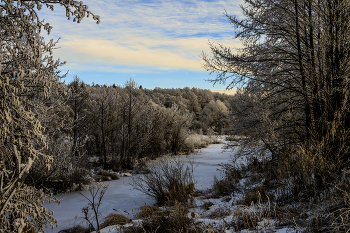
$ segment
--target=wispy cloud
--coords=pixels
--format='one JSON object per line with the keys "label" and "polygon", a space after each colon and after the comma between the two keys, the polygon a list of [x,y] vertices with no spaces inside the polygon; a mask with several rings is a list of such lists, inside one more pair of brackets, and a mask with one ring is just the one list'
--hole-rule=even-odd
{"label": "wispy cloud", "polygon": [[209,52],[208,40],[220,42],[231,47],[240,47],[239,41],[233,40],[234,35],[232,27],[223,14],[225,9],[230,14],[241,15],[239,4],[242,4],[243,0],[218,0],[182,0],[178,1],[172,0],[84,0],[84,4],[88,5],[90,10],[101,17],[101,22],[98,26],[90,19],[84,19],[79,25],[65,19],[65,10],[57,5],[54,12],[43,10],[40,16],[53,26],[52,35],[48,37],[62,38],[58,45],[61,49],[55,51],[54,56],[68,62],[64,69],[75,70],[97,70],[103,67],[104,71],[123,70],[121,65],[125,64],[129,69],[130,65],[134,65],[136,70],[148,67],[152,69],[186,69],[196,71],[203,70],[199,56],[202,51]]}
{"label": "wispy cloud", "polygon": [[[202,61],[199,56],[202,49],[208,48],[208,40],[204,38],[196,38],[164,39],[154,39],[138,37],[127,38],[126,42],[120,41],[113,41],[100,39],[79,38],[71,38],[60,43],[61,49],[56,51],[56,56],[74,63],[80,63],[82,67],[92,67],[86,63],[116,64],[137,65],[158,67],[163,69],[172,68],[179,69],[202,70]],[[223,42],[227,44],[238,47],[240,44],[235,44],[230,41]],[[69,53],[69,58],[65,55]]]}

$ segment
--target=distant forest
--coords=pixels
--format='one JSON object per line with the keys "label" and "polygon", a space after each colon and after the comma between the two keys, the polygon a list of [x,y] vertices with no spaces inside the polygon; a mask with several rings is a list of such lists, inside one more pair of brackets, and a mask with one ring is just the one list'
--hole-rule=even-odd
{"label": "distant forest", "polygon": [[185,142],[190,134],[197,134],[212,135],[223,134],[227,131],[230,124],[230,107],[233,96],[196,88],[175,88],[168,89],[156,88],[152,90],[143,88],[131,79],[125,82],[124,86],[110,85],[86,84],[77,77],[73,81],[67,84],[61,83],[60,92],[50,97],[46,102],[47,111],[41,116],[41,123],[48,141],[48,145],[46,153],[51,155],[54,162],[50,171],[44,172],[46,163],[40,159],[36,160],[31,170],[26,182],[37,187],[50,186],[44,182],[52,177],[66,177],[68,166],[75,171],[72,178],[76,183],[84,183],[87,168],[91,167],[91,161],[95,162],[94,166],[101,166],[105,169],[119,170],[124,169],[132,169],[135,164],[146,158],[154,158],[167,154],[176,154],[186,151],[193,151],[194,147],[189,149]]}

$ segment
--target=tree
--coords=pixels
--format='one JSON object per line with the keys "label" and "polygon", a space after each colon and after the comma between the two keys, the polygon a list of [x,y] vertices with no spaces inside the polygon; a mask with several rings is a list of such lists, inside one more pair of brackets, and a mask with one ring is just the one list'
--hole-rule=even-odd
{"label": "tree", "polygon": [[[323,140],[331,132],[335,132],[349,127],[348,98],[348,72],[350,67],[349,58],[349,39],[350,27],[348,23],[350,19],[350,7],[347,1],[338,0],[334,1],[292,0],[283,1],[277,0],[245,0],[246,5],[241,7],[245,18],[241,20],[233,16],[226,15],[236,29],[236,37],[242,41],[243,48],[234,50],[223,45],[210,44],[213,56],[203,55],[204,65],[207,70],[218,75],[212,82],[225,82],[229,80],[228,88],[237,86],[248,95],[258,97],[254,101],[264,107],[259,121],[253,126],[267,128],[273,126],[273,132],[276,137],[275,145],[279,144],[283,146],[269,146],[272,153],[276,153],[289,145],[314,144]],[[334,139],[329,147],[340,148],[338,139]],[[333,161],[338,152],[335,150],[327,156]],[[344,155],[340,160],[345,161]]]}
{"label": "tree", "polygon": [[43,207],[41,202],[51,199],[43,191],[24,185],[22,181],[24,177],[37,157],[40,155],[48,168],[52,159],[50,155],[45,155],[43,151],[47,145],[41,122],[39,120],[38,114],[44,112],[47,107],[41,100],[49,97],[52,92],[59,92],[59,72],[57,68],[64,63],[52,59],[52,50],[56,43],[52,41],[46,43],[40,35],[42,28],[49,33],[52,27],[47,23],[39,20],[37,12],[44,5],[53,10],[54,5],[59,4],[66,8],[66,15],[68,19],[73,16],[73,21],[80,22],[82,18],[91,14],[98,23],[100,18],[87,10],[87,6],[78,1],[58,0],[23,1],[5,0],[0,2],[0,41],[1,45],[0,56],[0,142],[1,149],[0,154],[0,197],[0,218],[1,232],[21,232],[25,226],[31,225],[38,230],[42,230],[44,225],[49,224],[53,226],[55,220],[52,216],[52,212]]}
{"label": "tree", "polygon": [[226,127],[228,115],[228,110],[225,104],[219,100],[215,101],[211,100],[205,107],[202,111],[200,117],[201,121],[209,127],[210,127],[215,131],[221,134],[222,129]]}
{"label": "tree", "polygon": [[117,113],[119,94],[114,88],[106,87],[91,87],[89,91],[89,109],[92,116],[91,127],[90,133],[95,137],[96,145],[98,149],[98,153],[101,157],[103,161],[104,169],[107,169],[107,156],[109,153],[108,145],[113,143],[109,140],[112,140],[115,131],[117,131],[118,118]]}
{"label": "tree", "polygon": [[84,83],[76,75],[73,80],[69,85],[70,90],[72,95],[69,97],[68,104],[70,108],[72,117],[70,117],[72,120],[71,126],[69,131],[70,135],[73,139],[73,146],[72,151],[76,158],[78,157],[79,151],[79,147],[80,147],[87,130],[86,126],[89,120],[89,117],[87,113],[88,108],[87,103],[88,94]]}

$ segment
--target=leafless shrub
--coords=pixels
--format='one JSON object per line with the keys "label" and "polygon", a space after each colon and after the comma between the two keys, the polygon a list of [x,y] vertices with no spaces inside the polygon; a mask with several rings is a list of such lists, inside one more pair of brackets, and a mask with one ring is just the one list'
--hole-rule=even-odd
{"label": "leafless shrub", "polygon": [[133,177],[131,185],[136,189],[140,191],[149,196],[154,197],[159,205],[176,201],[185,202],[193,194],[194,190],[194,183],[193,176],[194,162],[189,160],[182,160],[178,158],[166,157],[150,163],[149,167],[151,172],[149,174],[145,174],[141,176]]}
{"label": "leafless shrub", "polygon": [[[96,221],[97,231],[101,230],[100,229],[99,220],[98,218],[99,214],[99,208],[102,203],[102,199],[107,189],[109,188],[110,184],[106,185],[102,182],[93,182],[92,184],[88,185],[87,185],[83,188],[87,190],[91,193],[91,198],[90,198],[85,195],[81,193],[80,194],[89,201],[88,206],[83,208],[82,211],[85,220],[88,222],[91,229],[95,230],[94,226],[93,225],[93,221]],[[94,216],[90,219],[89,209],[91,208]]]}
{"label": "leafless shrub", "polygon": [[214,177],[214,182],[211,189],[212,195],[215,197],[226,196],[231,194],[239,189],[239,181],[245,176],[245,172],[244,169],[235,167],[230,164],[222,164],[221,167],[221,171],[224,175],[224,177],[220,179],[216,177]]}

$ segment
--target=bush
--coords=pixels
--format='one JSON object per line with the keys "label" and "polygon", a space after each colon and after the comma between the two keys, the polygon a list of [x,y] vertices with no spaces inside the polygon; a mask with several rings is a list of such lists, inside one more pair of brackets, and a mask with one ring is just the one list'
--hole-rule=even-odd
{"label": "bush", "polygon": [[58,140],[50,140],[48,148],[46,149],[45,153],[53,157],[52,164],[48,170],[41,155],[36,159],[31,168],[28,175],[25,180],[25,183],[38,189],[42,189],[45,191],[52,191],[55,193],[59,193],[68,191],[72,188],[74,184],[79,185],[87,184],[91,182],[90,178],[91,174],[88,168],[87,155],[83,153],[76,157],[72,155],[72,142],[66,142],[63,138]]}
{"label": "bush", "polygon": [[190,134],[186,139],[184,144],[184,148],[192,151],[195,149],[199,149],[207,147],[210,144],[216,144],[221,143],[217,140],[219,139],[215,136],[212,136],[196,134]]}
{"label": "bush", "polygon": [[178,158],[166,157],[153,162],[149,166],[150,170],[150,174],[146,174],[137,177],[133,177],[132,182],[132,186],[136,189],[142,192],[147,195],[155,198],[158,205],[162,205],[166,203],[174,203],[174,201],[185,202],[193,195],[195,187],[193,177],[194,162],[189,160],[185,161]]}
{"label": "bush", "polygon": [[222,167],[221,171],[224,173],[224,177],[222,179],[218,179],[214,176],[214,182],[211,191],[213,196],[216,197],[227,196],[238,190],[239,186],[239,181],[242,179],[245,172],[243,168],[240,169],[233,166],[229,164],[223,164]]}

